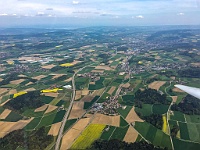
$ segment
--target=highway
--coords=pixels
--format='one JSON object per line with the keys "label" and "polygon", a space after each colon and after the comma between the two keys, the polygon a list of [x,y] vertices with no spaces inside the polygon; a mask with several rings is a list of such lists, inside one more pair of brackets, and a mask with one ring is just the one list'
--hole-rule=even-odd
{"label": "highway", "polygon": [[59,131],[58,136],[55,147],[55,150],[59,150],[60,144],[60,142],[62,138],[64,128],[67,120],[71,111],[75,97],[75,93],[76,95],[75,90],[76,92],[75,84],[75,80],[74,80],[77,73],[86,67],[88,67],[86,66],[82,68],[81,68],[76,72],[74,74],[72,78],[72,83],[73,93],[71,101],[68,109],[67,112],[66,112],[64,117],[62,121],[62,124]]}

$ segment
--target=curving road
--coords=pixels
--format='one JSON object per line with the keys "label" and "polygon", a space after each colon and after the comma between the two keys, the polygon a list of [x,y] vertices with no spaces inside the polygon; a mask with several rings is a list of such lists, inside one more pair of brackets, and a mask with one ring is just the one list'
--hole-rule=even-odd
{"label": "curving road", "polygon": [[72,108],[75,97],[75,92],[76,90],[75,85],[75,81],[74,79],[77,73],[86,67],[88,67],[86,66],[82,68],[81,68],[76,72],[74,74],[72,78],[72,82],[73,94],[69,107],[66,113],[65,114],[65,115],[62,121],[62,124],[59,131],[58,137],[56,143],[55,150],[59,150],[60,144],[61,139],[63,134],[62,134],[67,120]]}

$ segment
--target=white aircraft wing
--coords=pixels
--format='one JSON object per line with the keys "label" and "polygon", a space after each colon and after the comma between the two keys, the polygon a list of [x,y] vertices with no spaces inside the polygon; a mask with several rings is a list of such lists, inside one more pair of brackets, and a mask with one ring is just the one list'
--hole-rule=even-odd
{"label": "white aircraft wing", "polygon": [[199,99],[200,99],[200,88],[191,87],[182,85],[173,85],[176,87],[182,90],[183,91],[184,91],[189,94]]}

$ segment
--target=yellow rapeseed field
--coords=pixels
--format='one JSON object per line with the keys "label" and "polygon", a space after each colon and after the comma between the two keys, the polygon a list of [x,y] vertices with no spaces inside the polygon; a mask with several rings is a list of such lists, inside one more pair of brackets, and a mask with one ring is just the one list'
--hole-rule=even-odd
{"label": "yellow rapeseed field", "polygon": [[65,63],[60,65],[60,66],[65,67],[69,67],[74,65],[71,63]]}
{"label": "yellow rapeseed field", "polygon": [[59,91],[59,90],[63,90],[64,89],[54,88],[56,89],[51,89],[41,90],[41,93],[55,93]]}
{"label": "yellow rapeseed field", "polygon": [[70,149],[86,149],[88,147],[96,140],[101,136],[102,131],[105,127],[107,125],[97,124],[90,124],[82,133],[75,141],[71,147]]}
{"label": "yellow rapeseed field", "polygon": [[13,96],[13,98],[15,98],[19,96],[27,93],[28,92],[22,91],[21,92],[15,93]]}
{"label": "yellow rapeseed field", "polygon": [[166,115],[162,115],[163,122],[162,131],[166,133],[167,134],[168,134],[168,130],[167,121]]}

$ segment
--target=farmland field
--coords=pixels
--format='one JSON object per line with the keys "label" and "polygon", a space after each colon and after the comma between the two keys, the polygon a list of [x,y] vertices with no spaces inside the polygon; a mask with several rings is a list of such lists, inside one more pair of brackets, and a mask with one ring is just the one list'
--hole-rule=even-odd
{"label": "farmland field", "polygon": [[198,124],[187,124],[188,131],[189,133],[189,137],[191,141],[199,142],[200,144],[200,125]]}
{"label": "farmland field", "polygon": [[179,122],[180,132],[181,139],[190,140],[188,129],[187,124],[185,123]]}
{"label": "farmland field", "polygon": [[175,120],[185,122],[184,114],[180,112],[176,111],[173,112],[174,115],[170,115],[170,119],[173,120]]}
{"label": "farmland field", "polygon": [[72,120],[67,120],[66,125],[65,123],[64,131],[65,131],[71,127],[77,120],[78,119],[70,119]]}
{"label": "farmland field", "polygon": [[52,114],[42,117],[41,121],[38,125],[37,128],[39,128],[43,126],[48,126],[52,124],[56,115],[56,113],[52,113]]}
{"label": "farmland field", "polygon": [[123,104],[128,105],[133,105],[134,103],[134,96],[132,95],[124,95],[122,96],[123,102]]}
{"label": "farmland field", "polygon": [[23,117],[17,113],[13,111],[11,111],[11,112],[5,119],[5,121],[14,122],[21,120]]}
{"label": "farmland field", "polygon": [[167,112],[169,106],[167,105],[158,104],[154,104],[152,110],[153,108],[153,113],[158,114],[163,114]]}
{"label": "farmland field", "polygon": [[143,116],[148,116],[152,114],[152,105],[150,104],[142,104],[142,108],[135,107],[135,111],[138,113],[139,113]]}
{"label": "farmland field", "polygon": [[117,127],[114,131],[110,139],[116,139],[123,140],[126,134],[129,127],[130,126],[125,126],[127,127]]}
{"label": "farmland field", "polygon": [[126,118],[132,108],[131,106],[126,106],[126,108],[125,109],[121,108],[118,109],[118,111],[120,114],[121,115],[125,118]]}
{"label": "farmland field", "polygon": [[160,130],[156,128],[150,124],[146,122],[140,123],[142,122],[136,122],[135,125],[135,129],[143,136],[148,140],[154,144],[154,145],[162,147],[169,147],[167,148],[171,149],[171,144],[169,136]]}
{"label": "farmland field", "polygon": [[58,112],[55,117],[53,121],[53,124],[59,122],[61,122],[66,112],[65,110],[62,110]]}
{"label": "farmland field", "polygon": [[185,115],[186,119],[187,122],[192,123],[200,123],[200,116],[196,115]]}
{"label": "farmland field", "polygon": [[27,125],[25,128],[27,130],[33,130],[39,123],[42,117],[38,117],[36,118],[35,118],[28,124]]}
{"label": "farmland field", "polygon": [[71,147],[71,149],[86,149],[87,147],[91,147],[90,146],[93,142],[99,138],[100,138],[102,131],[105,127],[105,125],[97,124],[90,124],[81,134],[75,141]]}
{"label": "farmland field", "polygon": [[128,124],[121,116],[120,118],[120,127],[123,127],[128,125]]}
{"label": "farmland field", "polygon": [[184,141],[177,139],[174,138],[173,141],[174,146],[175,150],[198,150],[200,146],[200,144],[198,143],[196,143]]}
{"label": "farmland field", "polygon": [[109,130],[107,130],[109,131],[105,130],[107,128],[106,126],[102,134],[100,138],[104,140],[109,140],[111,135],[112,135],[113,131],[117,128],[113,126],[109,126]]}

